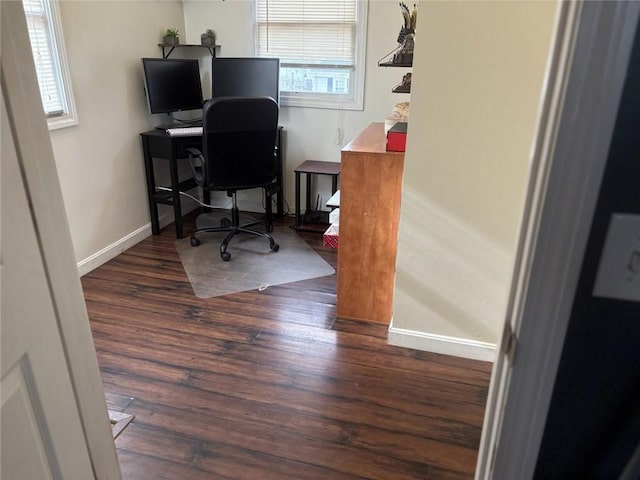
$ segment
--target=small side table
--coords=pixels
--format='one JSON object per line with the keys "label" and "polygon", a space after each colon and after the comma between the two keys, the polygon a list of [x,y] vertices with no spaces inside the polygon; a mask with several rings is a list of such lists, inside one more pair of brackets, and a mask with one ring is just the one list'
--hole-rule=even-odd
{"label": "small side table", "polygon": [[294,169],[295,175],[295,227],[297,231],[310,231],[322,233],[326,228],[328,222],[324,223],[320,222],[320,228],[311,228],[306,225],[303,225],[300,206],[300,173],[306,174],[306,215],[310,214],[311,192],[311,175],[328,175],[332,177],[332,195],[336,193],[338,185],[338,179],[340,172],[340,163],[323,161],[307,160]]}

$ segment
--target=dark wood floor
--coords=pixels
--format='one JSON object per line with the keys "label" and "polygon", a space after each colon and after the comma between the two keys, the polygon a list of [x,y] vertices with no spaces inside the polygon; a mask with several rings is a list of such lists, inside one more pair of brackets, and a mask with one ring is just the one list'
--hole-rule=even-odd
{"label": "dark wood floor", "polygon": [[[289,479],[304,480],[381,479],[464,479],[473,478],[491,364],[388,346],[386,326],[335,319],[336,290],[335,275],[210,299],[195,298],[176,252],[173,227],[144,241],[82,278],[82,282],[109,407],[136,416],[115,441],[123,474],[126,480],[151,479]],[[338,252],[323,247],[320,234],[300,234],[335,268]],[[191,231],[193,215],[184,231]]]}

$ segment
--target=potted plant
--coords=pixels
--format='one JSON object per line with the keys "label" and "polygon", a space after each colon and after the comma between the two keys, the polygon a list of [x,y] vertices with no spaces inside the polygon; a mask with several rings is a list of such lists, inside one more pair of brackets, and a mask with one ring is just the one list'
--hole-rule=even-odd
{"label": "potted plant", "polygon": [[169,28],[165,31],[163,39],[163,44],[168,45],[178,45],[179,43],[179,29]]}
{"label": "potted plant", "polygon": [[212,29],[207,29],[206,32],[201,35],[201,45],[204,46],[211,47],[215,46],[215,33]]}

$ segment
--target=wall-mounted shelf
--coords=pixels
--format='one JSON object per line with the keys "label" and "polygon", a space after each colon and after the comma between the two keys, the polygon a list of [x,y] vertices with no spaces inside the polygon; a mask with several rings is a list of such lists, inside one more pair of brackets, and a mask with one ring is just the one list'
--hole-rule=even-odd
{"label": "wall-mounted shelf", "polygon": [[408,73],[403,76],[402,81],[402,82],[395,86],[392,90],[393,93],[406,93],[406,94],[410,93],[411,89],[411,80],[412,74]]}
{"label": "wall-mounted shelf", "polygon": [[208,49],[212,57],[216,57],[216,49],[221,47],[219,45],[209,46],[198,44],[185,44],[169,45],[161,43],[157,45],[162,48],[162,55],[165,59],[169,57],[175,48],[204,48]]}
{"label": "wall-mounted shelf", "polygon": [[395,87],[392,90],[393,93],[410,93],[411,89],[410,85],[406,85],[400,84]]}
{"label": "wall-mounted shelf", "polygon": [[378,66],[383,67],[412,67],[412,62],[406,62],[400,63],[388,61],[386,62],[380,62],[379,61]]}
{"label": "wall-mounted shelf", "polygon": [[[389,67],[412,68],[412,62],[405,62],[383,61],[382,60],[378,62],[378,67]],[[405,75],[402,82],[395,86],[392,90],[393,93],[410,93],[411,88],[410,79],[408,83],[404,81],[406,77]],[[390,58],[387,56],[383,58]]]}

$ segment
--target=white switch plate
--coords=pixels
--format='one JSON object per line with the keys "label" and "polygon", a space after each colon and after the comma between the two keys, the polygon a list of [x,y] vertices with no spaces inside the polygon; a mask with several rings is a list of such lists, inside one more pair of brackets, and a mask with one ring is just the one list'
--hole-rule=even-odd
{"label": "white switch plate", "polygon": [[593,296],[635,301],[640,302],[640,215],[622,214],[613,214],[611,220],[597,274],[593,292]]}

